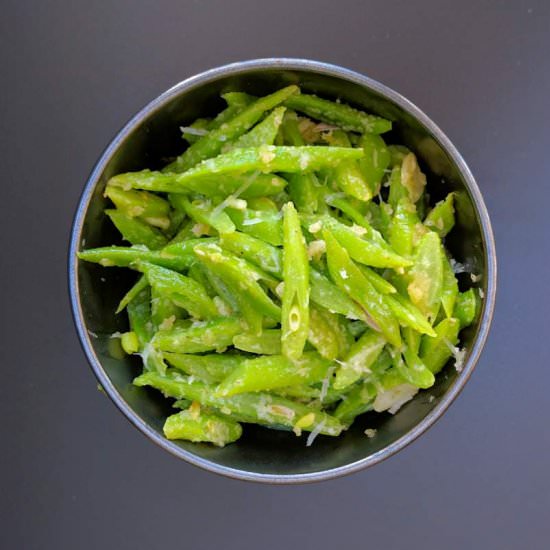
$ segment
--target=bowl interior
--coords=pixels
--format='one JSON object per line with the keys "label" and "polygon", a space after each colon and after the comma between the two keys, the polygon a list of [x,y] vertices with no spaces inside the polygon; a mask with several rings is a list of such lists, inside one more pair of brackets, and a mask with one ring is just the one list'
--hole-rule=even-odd
{"label": "bowl interior", "polygon": [[[141,120],[135,119],[117,139],[92,176],[93,191],[83,197],[81,230],[78,247],[85,248],[121,243],[117,232],[103,213],[106,201],[101,194],[109,177],[120,172],[159,167],[171,156],[184,150],[178,126],[189,124],[197,117],[212,115],[224,107],[219,93],[237,90],[259,95],[269,93],[291,83],[298,83],[304,91],[341,100],[394,121],[394,130],[385,136],[388,142],[405,144],[416,153],[428,177],[428,191],[434,203],[451,190],[457,191],[457,226],[447,240],[447,245],[456,260],[471,267],[481,278],[477,285],[485,287],[487,265],[479,211],[463,175],[451,157],[426,127],[402,107],[376,90],[336,75],[274,66],[267,68],[244,68],[239,72],[212,75],[171,91],[150,107]],[[164,442],[164,446],[183,457],[212,469],[223,470],[227,468],[240,471],[243,478],[250,475],[293,476],[333,470],[373,456],[403,437],[428,416],[457,381],[458,374],[450,363],[437,378],[436,385],[427,391],[422,391],[395,415],[368,413],[357,419],[352,428],[339,438],[318,437],[311,447],[305,447],[305,437],[298,438],[293,434],[247,425],[240,441],[221,449],[204,444],[181,442]],[[83,344],[90,347],[109,382],[108,389],[116,399],[122,399],[133,412],[135,424],[148,427],[149,434],[161,439],[164,417],[172,411],[167,400],[154,390],[134,387],[131,380],[140,372],[140,358],[121,356],[111,338],[112,333],[128,329],[125,315],[113,315],[118,301],[135,279],[135,274],[125,269],[104,268],[81,261],[77,267],[77,299],[88,336]],[[463,344],[470,351],[480,328],[480,320],[463,333]],[[460,282],[463,291],[473,284],[468,275],[463,275]],[[366,428],[377,428],[377,436],[370,439],[363,434]]]}

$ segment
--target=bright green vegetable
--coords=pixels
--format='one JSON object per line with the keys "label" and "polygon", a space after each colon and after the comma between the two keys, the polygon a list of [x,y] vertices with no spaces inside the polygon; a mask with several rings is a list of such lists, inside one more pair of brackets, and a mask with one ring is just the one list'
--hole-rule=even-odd
{"label": "bright green vegetable", "polygon": [[449,193],[443,201],[438,202],[425,218],[424,225],[432,230],[437,232],[442,239],[451,231],[455,224],[454,193]]}
{"label": "bright green vegetable", "polygon": [[387,341],[398,347],[401,343],[398,323],[384,300],[383,295],[379,294],[368,280],[362,274],[358,267],[354,264],[345,248],[341,246],[331,233],[325,229],[323,233],[327,248],[327,260],[330,273],[332,278],[340,288],[346,292],[350,297],[354,297],[367,313],[372,320],[372,325],[386,337]]}
{"label": "bright green vegetable", "polygon": [[[314,173],[309,172],[307,173],[298,173],[286,175],[289,182],[288,190],[290,197],[298,210],[306,212],[313,213],[318,210],[320,197],[318,191],[319,183]],[[285,118],[283,126],[283,134],[285,142],[290,145],[300,147],[306,144],[299,130],[297,118],[294,113],[289,113]]]}
{"label": "bright green vegetable", "polygon": [[[349,160],[340,163],[335,169],[333,173],[336,184],[343,192],[350,196],[358,199],[362,201],[367,201],[371,199],[374,194],[365,177],[363,168],[357,160]],[[328,135],[327,139],[329,144],[333,146],[350,147],[351,143],[346,133],[340,130],[335,130]],[[367,160],[365,156],[361,160],[363,163]]]}
{"label": "bright green vegetable", "polygon": [[153,194],[144,191],[128,190],[113,186],[108,185],[105,190],[105,196],[109,197],[119,211],[131,217],[137,217],[149,224],[164,230],[168,229],[170,225],[170,205],[166,200]]}
{"label": "bright green vegetable", "polygon": [[247,357],[242,355],[214,354],[199,355],[168,352],[163,352],[164,359],[171,365],[187,374],[198,378],[207,383],[219,383],[240,365]]}
{"label": "bright green vegetable", "polygon": [[454,309],[456,300],[459,293],[458,283],[448,258],[446,256],[443,248],[441,253],[442,259],[442,278],[441,301],[444,311],[447,317],[453,316]]}
{"label": "bright green vegetable", "polygon": [[385,296],[384,300],[387,303],[394,315],[399,321],[402,326],[409,327],[423,334],[435,336],[435,333],[432,327],[425,317],[407,298],[396,293],[396,294],[389,296]]}
{"label": "bright green vegetable", "polygon": [[189,217],[195,221],[213,227],[219,234],[229,233],[235,231],[235,226],[230,218],[224,211],[220,211],[208,200],[203,200],[197,199],[190,202],[186,196],[174,194],[171,198],[172,202],[184,210]]}
{"label": "bright green vegetable", "polygon": [[237,232],[233,232],[222,236],[220,240],[220,244],[222,248],[256,265],[264,271],[282,279],[282,255],[281,250],[260,239],[254,237],[245,233]]}
{"label": "bright green vegetable", "polygon": [[167,242],[167,238],[157,229],[151,226],[147,223],[137,218],[130,216],[119,210],[112,209],[104,211],[119,231],[124,239],[134,245],[143,245],[152,250],[163,247]]}
{"label": "bright green vegetable", "polygon": [[194,178],[190,179],[186,176],[190,171],[180,175],[172,173],[162,173],[145,169],[137,172],[130,172],[117,175],[109,180],[109,186],[118,186],[124,189],[144,189],[157,192],[178,193],[185,193],[190,194],[199,193],[208,197],[216,197],[223,195],[237,194],[243,198],[260,197],[279,194],[287,184],[285,180],[275,174],[263,174],[258,171],[247,173],[237,172],[220,175],[210,175],[210,177]]}
{"label": "bright green vegetable", "polygon": [[378,232],[372,228],[366,229],[366,227],[354,226],[350,227],[343,224],[328,216],[303,216],[302,218],[309,228],[318,224],[322,227],[329,229],[338,242],[347,250],[349,254],[354,260],[369,266],[378,267],[390,267],[392,268],[410,266],[411,262],[395,253]]}
{"label": "bright green vegetable", "polygon": [[416,250],[413,261],[414,265],[409,269],[408,276],[409,283],[407,288],[409,296],[413,304],[425,315],[432,320],[436,318],[442,298],[443,278],[443,258],[441,242],[438,235],[432,231],[423,236]]}
{"label": "bright green vegetable", "polygon": [[352,345],[336,372],[336,376],[334,386],[337,390],[344,389],[353,384],[362,377],[370,372],[370,368],[378,358],[383,349],[386,344],[386,339],[380,333],[367,329],[360,339]]}
{"label": "bright green vegetable", "polygon": [[375,385],[370,382],[366,382],[358,385],[351,390],[337,407],[333,415],[346,426],[350,426],[356,417],[372,409],[372,406],[377,393]]}
{"label": "bright green vegetable", "polygon": [[370,191],[371,196],[378,195],[383,177],[391,161],[391,154],[382,138],[378,135],[370,133],[366,133],[361,137],[360,144],[364,152],[364,157],[358,162],[365,181]]}
{"label": "bright green vegetable", "polygon": [[241,364],[223,380],[216,391],[216,395],[224,397],[231,396],[236,394],[269,390],[290,386],[304,384],[308,385],[313,383],[322,381],[326,376],[332,362],[325,359],[313,352],[308,352],[298,359],[292,360],[282,355],[267,355],[245,361]]}
{"label": "bright green vegetable", "polygon": [[218,246],[214,244],[196,246],[194,250],[198,260],[216,275],[222,279],[232,292],[238,305],[239,310],[249,326],[250,332],[260,333],[262,328],[261,321],[264,315],[278,321],[281,317],[281,308],[275,304],[258,283],[258,279],[264,278],[269,280],[267,274],[262,274],[259,269],[255,268],[244,260],[225,252]]}
{"label": "bright green vegetable", "polygon": [[281,329],[281,342],[283,355],[293,360],[300,359],[309,331],[309,296],[310,292],[309,277],[309,264],[305,240],[302,234],[298,215],[293,204],[289,202],[283,206],[283,233],[284,237],[283,256],[283,278],[284,286],[282,298]]}
{"label": "bright green vegetable", "polygon": [[366,315],[359,304],[350,297],[325,276],[314,269],[310,267],[310,297],[312,302],[327,309],[328,311],[340,314],[350,319],[366,319]]}
{"label": "bright green vegetable", "polygon": [[242,422],[251,422],[273,427],[279,427],[293,429],[296,423],[304,419],[300,425],[300,430],[311,431],[318,428],[320,434],[335,436],[340,434],[343,427],[337,419],[323,412],[290,400],[263,392],[242,394],[229,397],[219,397],[215,395],[214,389],[203,383],[195,381],[168,370],[164,376],[157,373],[149,372],[143,374],[134,380],[134,384],[141,386],[151,386],[158,389],[168,396],[179,399],[183,398],[197,401],[203,405],[216,408],[226,415],[230,415],[236,420]]}
{"label": "bright green vegetable", "polygon": [[467,291],[458,294],[456,298],[453,314],[452,316],[459,320],[461,329],[466,327],[472,324],[476,318],[480,308],[480,304],[481,300],[476,289],[472,288]]}
{"label": "bright green vegetable", "polygon": [[241,437],[242,431],[240,424],[230,419],[209,413],[205,413],[201,412],[196,415],[191,409],[169,416],[166,420],[163,429],[164,433],[167,438],[172,440],[179,439],[188,440],[194,442],[208,442],[220,447],[235,441]]}
{"label": "bright green vegetable", "polygon": [[80,259],[99,264],[105,267],[117,266],[120,267],[134,267],[139,262],[147,262],[177,271],[183,271],[189,268],[196,260],[193,250],[196,245],[205,243],[214,242],[214,239],[203,238],[205,239],[192,239],[168,245],[161,250],[148,250],[147,248],[139,246],[129,247],[118,247],[116,246],[84,250],[77,254]]}
{"label": "bright green vegetable", "polygon": [[117,314],[124,310],[133,299],[142,291],[148,287],[148,282],[145,276],[141,276],[121,300],[115,312]]}
{"label": "bright green vegetable", "polygon": [[419,358],[417,354],[411,349],[406,347],[402,354],[396,350],[392,350],[392,359],[393,365],[396,370],[407,383],[420,388],[428,388],[432,386],[435,380],[433,374]]}
{"label": "bright green vegetable", "polygon": [[458,341],[458,335],[460,328],[460,322],[454,318],[447,318],[434,327],[436,334],[434,338],[425,336],[422,338],[419,357],[424,364],[433,374],[437,374],[444,366],[453,353],[453,347],[457,345]]}
{"label": "bright green vegetable", "polygon": [[121,345],[126,354],[131,354],[139,352],[139,341],[136,333],[132,331],[121,334]]}
{"label": "bright green vegetable", "polygon": [[263,145],[273,145],[278,131],[282,123],[286,107],[278,107],[271,112],[264,120],[260,122],[248,132],[236,140],[233,144],[231,148],[236,148],[257,147]]}
{"label": "bright green vegetable", "polygon": [[[456,370],[460,370],[467,350],[459,348],[459,331],[474,322],[481,308],[481,294],[476,287],[461,293],[444,240],[455,224],[454,208],[463,209],[455,191],[433,207],[416,155],[402,145],[387,145],[378,134],[391,129],[391,122],[342,104],[299,93],[297,86],[290,86],[260,99],[238,91],[222,94],[228,107],[179,129],[189,145],[186,151],[161,171],[143,170],[114,175],[107,184],[104,194],[115,206],[105,211],[131,246],[109,246],[78,252],[79,259],[105,266],[127,267],[141,273],[121,301],[116,312],[127,309],[129,326],[126,332],[112,334],[119,354],[110,351],[114,361],[133,353],[132,363],[141,359],[144,373],[135,380],[137,386],[151,386],[177,401],[171,405],[181,411],[165,419],[165,435],[169,438],[223,445],[241,437],[241,421],[300,434],[308,430],[307,446],[319,433],[336,436],[363,413],[389,411],[392,415],[421,389],[432,387],[437,374],[454,355]],[[85,277],[95,277],[98,269],[80,265]]]}
{"label": "bright green vegetable", "polygon": [[299,92],[298,86],[289,86],[270,95],[257,100],[233,118],[228,120],[193,144],[179,157],[172,163],[166,167],[165,172],[185,172],[203,160],[214,157],[220,153],[224,144],[237,138],[243,134],[257,122],[265,112],[279,105],[292,95]]}
{"label": "bright green vegetable", "polygon": [[353,340],[342,317],[324,308],[311,303],[309,314],[309,325],[308,340],[317,350],[320,355],[327,359],[334,360],[342,356],[349,348]]}
{"label": "bright green vegetable", "polygon": [[290,108],[327,123],[336,125],[346,131],[380,134],[389,131],[392,126],[391,121],[372,115],[368,114],[353,108],[343,103],[338,103],[317,97],[318,96],[312,95],[301,94],[293,96],[286,100],[285,105]]}
{"label": "bright green vegetable", "polygon": [[168,298],[180,307],[188,311],[190,315],[198,319],[206,319],[218,316],[216,307],[203,286],[199,283],[192,279],[174,271],[153,264],[141,263],[137,266],[145,275],[150,285],[162,295]]}
{"label": "bright green vegetable", "polygon": [[281,354],[281,329],[268,329],[262,331],[261,335],[245,333],[236,335],[233,340],[233,344],[237,349],[251,353],[267,355],[277,355]]}
{"label": "bright green vegetable", "polygon": [[156,333],[152,341],[154,347],[164,351],[180,353],[198,353],[217,350],[223,350],[232,344],[234,336],[242,331],[242,325],[240,319],[236,318],[217,318],[209,321],[198,322],[189,327],[183,328],[176,327],[169,330],[162,330]]}
{"label": "bright green vegetable", "polygon": [[240,231],[275,246],[281,246],[283,243],[282,221],[280,212],[274,212],[270,210],[250,210],[252,209],[239,210],[230,208],[227,211],[232,220]]}

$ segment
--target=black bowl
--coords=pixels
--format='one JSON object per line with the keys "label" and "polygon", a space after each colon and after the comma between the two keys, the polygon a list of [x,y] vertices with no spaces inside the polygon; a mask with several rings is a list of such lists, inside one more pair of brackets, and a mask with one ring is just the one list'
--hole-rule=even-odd
{"label": "black bowl", "polygon": [[[183,81],[158,97],[132,118],[105,150],[87,182],[77,210],[72,230],[69,263],[70,291],[75,322],[82,345],[97,378],[109,396],[130,421],[153,441],[176,456],[205,469],[234,478],[273,483],[299,483],[333,478],[376,464],[404,447],[420,435],[442,415],[464,386],[471,374],[482,350],[491,322],[496,290],[496,259],[491,224],[479,189],[465,162],[446,136],[422,111],[394,91],[360,74],[335,66],[307,60],[283,59],[265,59],[236,63],[211,70]],[[311,448],[293,434],[247,425],[242,439],[221,449],[204,444],[169,441],[162,436],[162,424],[171,408],[157,391],[133,386],[131,381],[140,371],[140,358],[116,355],[110,334],[127,329],[126,318],[113,315],[117,302],[135,278],[129,270],[104,268],[77,260],[76,254],[79,249],[114,244],[119,238],[103,212],[106,202],[102,193],[108,177],[121,172],[162,166],[166,158],[180,153],[182,146],[179,128],[200,116],[212,115],[223,107],[219,94],[233,89],[259,95],[266,94],[292,83],[299,84],[303,91],[341,100],[394,121],[394,130],[387,136],[390,142],[405,144],[416,153],[428,177],[428,190],[433,200],[437,200],[451,190],[456,191],[457,224],[446,244],[455,258],[482,276],[476,284],[484,295],[483,309],[476,323],[462,333],[462,343],[468,351],[462,371],[457,373],[450,362],[437,378],[436,385],[428,391],[421,392],[395,415],[368,413],[357,420],[351,429],[338,438],[318,437]],[[363,434],[366,427],[377,429],[376,437],[370,439]],[[464,289],[473,284],[468,276],[459,282]]]}

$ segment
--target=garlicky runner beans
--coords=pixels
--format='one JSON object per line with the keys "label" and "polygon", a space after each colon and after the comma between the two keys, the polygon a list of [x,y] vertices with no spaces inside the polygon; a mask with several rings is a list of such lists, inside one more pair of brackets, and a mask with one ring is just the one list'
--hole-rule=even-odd
{"label": "garlicky runner beans", "polygon": [[121,289],[121,301],[115,315],[127,311],[129,330],[120,336],[124,352],[139,356],[144,370],[133,382],[160,390],[178,412],[168,416],[163,429],[166,437],[223,446],[239,439],[248,423],[309,435],[307,445],[318,435],[337,437],[364,413],[396,412],[403,403],[434,384],[436,376],[453,355],[459,370],[466,350],[460,349],[460,331],[473,323],[480,312],[481,293],[458,282],[444,241],[455,225],[455,192],[431,208],[425,191],[426,179],[414,154],[402,145],[386,143],[382,135],[391,130],[392,122],[340,102],[302,93],[294,84],[261,98],[236,91],[222,94],[228,106],[213,118],[201,118],[182,126],[182,153],[159,171],[147,169],[114,175],[107,183],[104,196],[112,203],[104,212],[128,244],[119,242],[79,252],[80,260],[135,270],[137,282],[129,289]]}

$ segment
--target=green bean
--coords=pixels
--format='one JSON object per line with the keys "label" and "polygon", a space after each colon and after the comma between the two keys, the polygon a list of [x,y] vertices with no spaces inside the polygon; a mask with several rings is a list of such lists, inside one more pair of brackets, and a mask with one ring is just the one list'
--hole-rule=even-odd
{"label": "green bean", "polygon": [[393,294],[397,292],[394,286],[380,275],[374,271],[374,270],[362,265],[358,266],[363,275],[373,286],[379,293],[384,294]]}
{"label": "green bean", "polygon": [[136,282],[125,295],[121,300],[114,314],[118,314],[125,309],[128,305],[140,292],[148,287],[148,282],[145,276],[140,276]]}
{"label": "green bean", "polygon": [[209,297],[212,298],[219,297],[217,292],[210,282],[207,275],[205,267],[197,261],[192,264],[189,269],[187,273],[188,277],[192,279],[201,285],[204,289]]}
{"label": "green bean", "polygon": [[279,212],[245,209],[247,210],[239,210],[230,208],[226,211],[234,223],[240,231],[266,242],[274,246],[281,246],[283,243],[283,235],[281,215]]}
{"label": "green bean", "polygon": [[[325,200],[329,205],[339,209],[343,213],[353,222],[359,226],[363,227],[368,230],[371,227],[367,219],[355,206],[350,203],[349,199],[344,198],[340,193],[328,195]],[[373,203],[368,202],[367,205],[372,204],[377,207],[379,207]]]}
{"label": "green bean", "polygon": [[243,92],[233,91],[235,92],[226,92],[220,96],[227,102],[228,106],[232,106],[247,107],[257,99],[250,95]]}
{"label": "green bean", "polygon": [[478,294],[474,288],[470,288],[469,290],[459,293],[456,299],[454,307],[453,316],[459,320],[461,330],[462,329],[472,324],[478,315],[480,307],[480,299]]}
{"label": "green bean", "polygon": [[298,86],[289,86],[267,96],[258,99],[233,118],[228,120],[193,144],[180,156],[173,162],[166,167],[165,172],[184,172],[204,160],[214,157],[220,153],[224,144],[237,138],[243,134],[250,128],[268,111],[279,105],[292,95],[299,92]]}
{"label": "green bean", "polygon": [[342,356],[349,347],[353,340],[342,319],[339,315],[332,313],[326,309],[311,303],[309,314],[309,325],[308,340],[316,349],[321,356],[330,360],[334,360]]}
{"label": "green bean", "polygon": [[203,270],[209,284],[217,295],[230,310],[224,314],[230,316],[236,313],[240,312],[239,305],[233,289],[229,287],[222,277],[219,276],[204,265],[199,263],[200,266]]}
{"label": "green bean", "polygon": [[[318,182],[315,173],[299,173],[295,174],[289,174],[287,178],[289,182],[288,191],[291,198],[298,210],[312,213],[318,210],[319,203]],[[283,131],[284,141],[290,145],[298,147],[304,146],[305,142],[299,130],[297,118],[295,113],[290,113],[285,116],[283,127]]]}
{"label": "green bean", "polygon": [[144,263],[139,263],[138,267],[146,276],[150,285],[157,290],[159,294],[168,298],[178,306],[184,308],[193,317],[202,319],[206,319],[218,316],[218,312],[214,303],[203,286],[191,278],[176,272],[153,264]]}
{"label": "green bean", "polygon": [[173,204],[176,204],[185,211],[188,216],[195,221],[213,227],[219,234],[229,233],[235,230],[235,226],[231,219],[224,211],[220,211],[212,204],[210,200],[202,200],[198,199],[191,201],[184,195],[173,194],[170,198]]}
{"label": "green bean", "polygon": [[459,292],[458,283],[448,258],[447,257],[444,248],[442,247],[441,255],[442,257],[442,278],[441,301],[444,311],[447,317],[453,316],[454,309],[456,300]]}
{"label": "green bean", "polygon": [[150,340],[153,334],[153,328],[151,320],[151,293],[148,286],[136,295],[134,300],[129,303],[127,308],[130,328],[137,336],[139,344],[139,349],[143,350]]}
{"label": "green bean", "polygon": [[383,177],[391,161],[391,154],[382,138],[378,135],[366,133],[361,137],[360,144],[364,152],[364,156],[359,162],[359,166],[364,180],[370,191],[370,195],[373,196],[379,193]]}
{"label": "green bean", "polygon": [[130,355],[139,352],[139,341],[135,332],[131,331],[121,334],[121,346],[126,354]]}
{"label": "green bean", "polygon": [[223,350],[228,346],[232,345],[233,337],[243,330],[240,319],[236,318],[231,318],[221,317],[207,321],[194,323],[192,326],[185,328],[176,327],[169,330],[162,330],[156,333],[152,340],[153,346],[163,351],[182,353],[199,353],[216,350]]}
{"label": "green bean", "polygon": [[257,147],[263,145],[273,145],[275,138],[283,120],[283,118],[286,108],[284,107],[277,107],[262,121],[260,122],[245,134],[244,134],[231,145],[231,149],[236,148]]}
{"label": "green bean", "polygon": [[[420,332],[415,330],[410,327],[406,326],[402,328],[402,333],[405,341],[405,345],[411,349],[418,355],[420,347],[422,335]],[[436,334],[432,329],[433,333],[429,336],[435,336]]]}
{"label": "green bean", "polygon": [[455,224],[454,193],[449,193],[445,199],[437,203],[425,218],[424,225],[432,230],[437,232],[442,239],[451,231]]}
{"label": "green bean", "polygon": [[267,274],[261,274],[259,269],[255,268],[242,259],[225,252],[217,245],[197,245],[194,250],[198,260],[214,273],[223,279],[230,289],[234,289],[234,295],[240,311],[247,322],[251,331],[261,332],[261,315],[279,320],[281,316],[281,310],[267,295],[257,281],[261,277],[268,278]]}
{"label": "green bean", "polygon": [[363,264],[375,267],[405,267],[411,265],[411,261],[403,258],[393,251],[378,232],[371,227],[367,230],[365,226],[361,227],[357,226],[349,227],[328,216],[301,216],[305,223],[310,227],[313,225],[319,224],[330,231],[341,245],[346,248],[352,259]]}
{"label": "green bean", "polygon": [[250,235],[238,231],[222,235],[220,242],[222,248],[256,265],[264,271],[272,274],[278,278],[282,278],[282,254],[281,250],[265,242]]}
{"label": "green bean", "polygon": [[429,232],[423,236],[416,250],[414,257],[414,264],[410,269],[408,275],[409,283],[407,289],[412,302],[419,310],[431,320],[435,320],[441,302],[443,281],[443,259],[441,242],[438,235],[434,232]]}
{"label": "green bean", "polygon": [[426,334],[430,336],[435,336],[435,333],[432,327],[425,317],[417,307],[412,304],[410,300],[397,293],[390,296],[385,296],[385,301],[401,325],[411,328],[423,334]]}
{"label": "green bean", "polygon": [[284,286],[282,300],[281,325],[281,342],[283,355],[293,360],[300,359],[309,331],[309,296],[310,292],[309,277],[309,264],[305,240],[301,231],[300,220],[293,204],[289,202],[283,206],[283,233],[284,237],[283,256],[283,276]]}
{"label": "green bean", "polygon": [[242,434],[242,430],[241,425],[230,419],[209,413],[200,412],[198,416],[189,410],[186,410],[170,416],[166,419],[163,429],[164,434],[168,439],[173,440],[181,439],[196,442],[207,442],[212,443],[217,446],[222,447],[239,439]]}
{"label": "green bean", "polygon": [[433,328],[437,334],[434,338],[422,336],[419,358],[433,374],[437,374],[445,365],[447,361],[452,355],[452,347],[457,345],[458,341],[458,335],[460,328],[460,322],[454,318],[446,318]]}
{"label": "green bean", "polygon": [[245,333],[236,335],[233,340],[233,344],[237,349],[251,353],[269,355],[281,355],[281,329],[269,329],[267,330],[263,330],[260,335]]}
{"label": "green bean", "polygon": [[136,334],[143,363],[146,370],[162,373],[166,371],[166,365],[163,360],[161,355],[151,344],[151,339],[153,335],[153,325],[151,317],[151,291],[147,288],[139,293],[133,301],[129,303],[127,308],[130,327],[132,331]]}
{"label": "green bean", "polygon": [[[373,192],[364,175],[364,171],[359,163],[369,162],[364,155],[361,161],[353,160],[348,160],[339,164],[334,170],[333,175],[337,186],[345,193],[362,201],[369,201],[373,196]],[[327,139],[330,145],[334,146],[347,147],[351,146],[350,140],[344,131],[340,130],[333,130]]]}
{"label": "green bean", "polygon": [[151,286],[151,319],[153,324],[154,330],[167,326],[171,326],[181,315],[179,307],[156,286]]}
{"label": "green bean", "polygon": [[324,380],[331,365],[331,361],[321,358],[316,352],[306,352],[300,359],[292,360],[282,355],[268,355],[246,360],[224,379],[216,390],[216,396],[226,397],[238,394],[270,390],[300,384],[310,384]]}
{"label": "green bean", "polygon": [[334,388],[338,390],[344,389],[352,385],[363,376],[370,372],[370,366],[374,364],[386,344],[386,340],[384,336],[377,332],[367,329],[360,339],[352,345],[336,372],[336,376],[334,384]]}
{"label": "green bean", "polygon": [[123,239],[134,245],[144,245],[151,249],[158,249],[165,245],[167,241],[166,237],[157,229],[152,227],[147,223],[137,218],[134,218],[121,211],[113,209],[109,209],[104,212],[111,220],[121,234]]}
{"label": "green bean", "polygon": [[388,199],[388,203],[394,210],[399,202],[405,199],[407,204],[411,204],[408,191],[402,183],[402,177],[401,166],[395,166],[391,172],[388,181],[389,188]]}
{"label": "green bean", "polygon": [[[335,168],[340,162],[361,158],[363,154],[362,150],[346,147],[331,147],[309,146],[298,147],[265,145],[258,147],[239,148],[204,161],[192,168],[180,174],[173,174],[169,190],[164,183],[162,190],[157,186],[153,188],[153,172],[149,174],[149,188],[158,191],[167,190],[173,192],[188,193],[198,190],[201,184],[226,175],[230,176],[258,171],[262,173],[283,172],[293,173],[315,171],[327,168]],[[162,182],[168,174],[161,174]],[[115,184],[120,176],[115,176]]]}
{"label": "green bean", "polygon": [[[301,429],[306,431],[319,430],[320,434],[336,436],[340,434],[343,428],[340,422],[330,415],[284,398],[261,392],[236,395],[232,397],[217,397],[214,393],[214,388],[198,381],[191,381],[183,376],[168,370],[164,376],[151,372],[145,373],[134,380],[134,384],[138,386],[150,386],[154,387],[170,397],[197,401],[203,405],[216,408],[242,422],[250,422],[285,429],[293,429],[295,424],[299,421],[305,419],[301,424]],[[311,418],[311,423],[304,423]]]}
{"label": "green bean", "polygon": [[216,354],[199,355],[163,352],[164,359],[171,365],[189,375],[196,377],[205,382],[214,384],[220,382],[225,378],[248,358],[242,355]]}
{"label": "green bean", "polygon": [[266,197],[253,197],[247,200],[247,205],[251,210],[266,211],[276,213],[278,213],[280,209],[279,208],[272,198]]}
{"label": "green bean", "polygon": [[[242,198],[259,197],[279,194],[288,183],[282,178],[273,174],[262,174],[258,172],[248,173],[232,173],[223,175],[212,175],[189,181],[185,174],[163,173],[146,169],[136,172],[129,172],[113,176],[109,181],[109,186],[116,186],[126,189],[143,189],[157,192],[178,193],[185,193],[190,194],[199,193],[208,197],[226,196],[238,193]],[[183,183],[178,182],[183,179]]]}
{"label": "green bean", "polygon": [[395,206],[389,229],[389,240],[390,244],[395,251],[402,256],[407,258],[411,256],[414,248],[415,233],[420,222],[417,215],[415,205],[408,200],[408,198],[404,198],[399,200]]}
{"label": "green bean", "polygon": [[[413,350],[406,348],[403,352],[403,356],[396,349],[391,352],[394,367],[407,383],[417,387],[425,389],[431,387],[434,383],[435,379],[433,374],[418,357],[418,356]],[[402,359],[404,355],[405,360]]]}
{"label": "green bean", "polygon": [[376,386],[369,382],[365,382],[353,387],[351,391],[347,394],[345,399],[343,399],[334,412],[334,416],[347,427],[351,425],[357,416],[371,410],[377,393]]}
{"label": "green bean", "polygon": [[327,309],[331,312],[340,314],[350,319],[357,319],[366,320],[365,314],[361,307],[357,303],[325,276],[314,269],[310,267],[310,297],[312,302]]}
{"label": "green bean", "polygon": [[391,121],[372,115],[367,114],[362,111],[353,108],[348,105],[323,99],[313,95],[300,94],[292,96],[285,101],[285,105],[290,108],[327,123],[336,125],[347,131],[352,131],[362,133],[369,133],[380,134],[391,130],[392,125]]}
{"label": "green bean", "polygon": [[137,217],[149,224],[164,230],[168,229],[170,225],[170,205],[165,199],[144,191],[129,190],[125,190],[119,187],[108,185],[105,190],[105,194],[115,205],[118,210],[131,217]]}
{"label": "green bean", "polygon": [[373,326],[384,335],[388,342],[400,347],[401,341],[398,323],[384,300],[384,296],[378,293],[369,281],[363,276],[361,272],[351,259],[346,249],[340,245],[336,239],[326,228],[323,233],[327,248],[327,261],[332,280],[351,297],[355,299],[363,308],[367,312]]}

